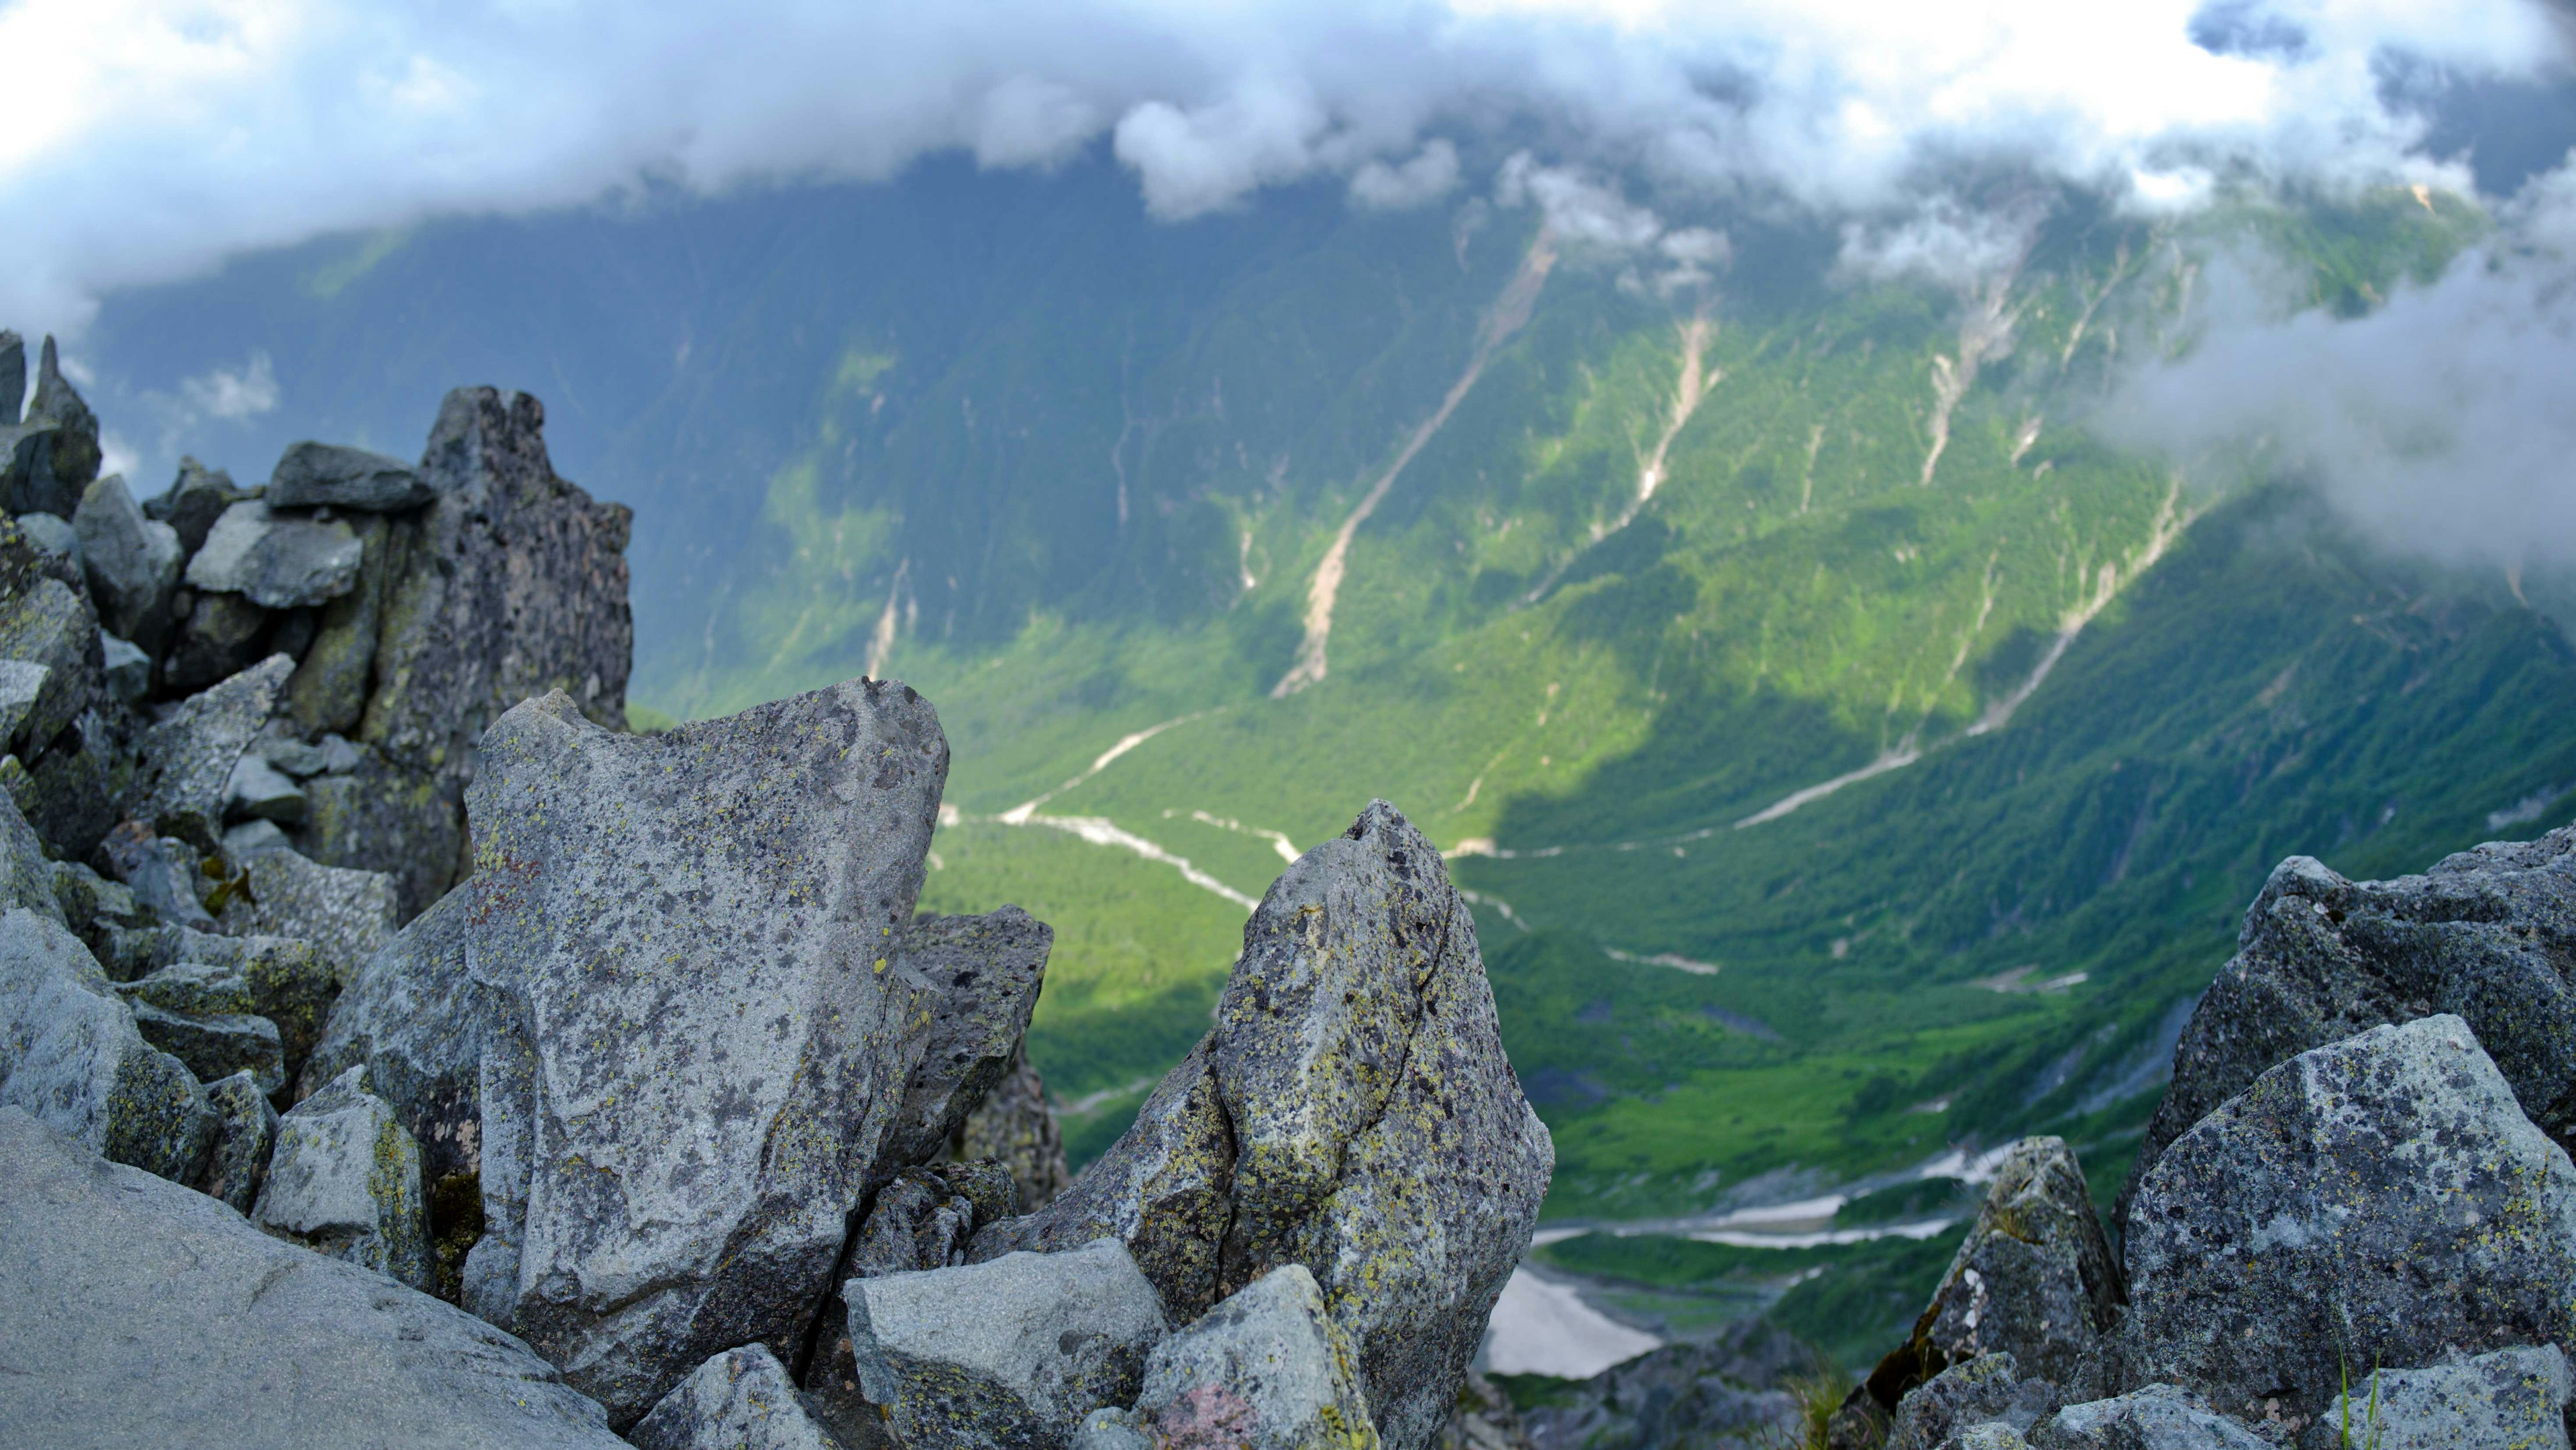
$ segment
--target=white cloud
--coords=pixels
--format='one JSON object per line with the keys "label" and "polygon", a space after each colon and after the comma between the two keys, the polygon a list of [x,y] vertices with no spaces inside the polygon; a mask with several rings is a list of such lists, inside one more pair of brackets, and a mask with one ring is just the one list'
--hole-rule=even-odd
{"label": "white cloud", "polygon": [[188,408],[202,417],[235,420],[251,418],[275,409],[280,398],[270,356],[264,352],[254,353],[239,370],[211,369],[199,376],[184,379],[180,384],[181,396]]}
{"label": "white cloud", "polygon": [[709,190],[811,177],[885,178],[928,151],[962,149],[989,166],[1050,166],[1106,136],[1156,214],[1176,220],[1235,205],[1258,187],[1340,177],[1363,206],[1445,192],[1444,171],[1504,134],[1528,140],[1539,202],[1611,243],[1647,228],[1612,205],[1675,211],[1662,198],[1758,193],[1840,219],[1896,216],[1956,165],[2015,165],[2146,210],[2188,207],[2229,176],[2337,185],[2372,179],[2462,180],[2422,150],[2423,120],[2384,98],[2385,64],[2394,52],[2469,77],[2531,77],[2556,60],[2559,42],[2540,0],[2253,0],[2227,11],[2253,45],[2200,44],[2192,35],[2206,0],[2068,6],[2063,0],[1739,0],[1723,7],[1644,0],[1227,0],[952,0],[947,5],[611,4],[596,0],[18,0],[0,7],[0,55],[43,58],[13,74],[11,125],[0,129],[0,215],[42,222],[0,229],[0,316],[22,327],[75,329],[103,289],[185,275],[243,251],[335,230],[399,225],[435,213],[574,205],[647,180]]}

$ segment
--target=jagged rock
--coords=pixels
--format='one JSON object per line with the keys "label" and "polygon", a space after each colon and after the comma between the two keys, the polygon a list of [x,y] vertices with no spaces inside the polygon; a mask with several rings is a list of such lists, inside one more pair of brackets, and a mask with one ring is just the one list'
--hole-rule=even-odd
{"label": "jagged rock", "polygon": [[220,841],[225,853],[246,866],[257,857],[270,852],[293,849],[293,842],[275,822],[262,819],[253,819],[227,827]]}
{"label": "jagged rock", "polygon": [[951,1143],[951,1156],[960,1159],[990,1159],[1004,1164],[1016,1184],[1020,1201],[1029,1212],[1047,1207],[1073,1179],[1064,1154],[1060,1126],[1049,1104],[1041,1076],[1026,1059],[1024,1043],[1014,1047],[1011,1060],[999,1083],[986,1094],[982,1105],[966,1118]]}
{"label": "jagged rock", "polygon": [[131,817],[154,824],[162,834],[179,836],[202,846],[211,846],[218,835],[234,769],[273,711],[277,695],[294,664],[286,655],[273,655],[260,664],[179,703],[163,719],[143,731],[137,741],[138,766]]}
{"label": "jagged rock", "polygon": [[390,1102],[422,1148],[427,1179],[434,1182],[455,1174],[481,1174],[479,1092],[486,1012],[466,971],[469,942],[478,925],[472,893],[456,892],[413,920],[377,953],[363,960],[343,989],[327,1021],[324,1037],[305,1067],[303,1082],[309,1090],[363,1063],[371,1089]]}
{"label": "jagged rock", "polygon": [[356,746],[336,733],[324,733],[318,740],[309,742],[280,732],[284,722],[272,722],[269,732],[255,744],[254,750],[260,757],[291,778],[301,781],[320,775],[352,773],[360,766],[363,757]]}
{"label": "jagged rock", "polygon": [[275,1024],[288,1072],[300,1066],[313,1050],[337,990],[329,962],[308,942],[276,936],[223,937],[165,928],[178,942],[155,951],[173,959],[115,990],[130,1000],[148,1003],[166,1012],[191,1016],[254,1015]]}
{"label": "jagged rock", "polygon": [[1311,850],[1279,877],[1245,928],[1245,947],[1218,1007],[1218,1026],[1156,1090],[1128,1134],[1044,1211],[978,1232],[973,1258],[1021,1248],[1062,1248],[1105,1234],[1125,1241],[1178,1315],[1188,1317],[1284,1262],[1305,1263],[1358,1345],[1364,1389],[1388,1446],[1419,1450],[1444,1423],[1497,1296],[1526,1245],[1552,1168],[1552,1145],[1504,1057],[1469,912],[1449,883],[1438,854],[1391,805],[1374,801],[1345,835]]}
{"label": "jagged rock", "polygon": [[77,584],[79,571],[51,563],[30,546],[21,523],[0,526],[0,659],[18,660],[48,671],[10,744],[22,761],[32,763],[58,733],[91,707],[102,689],[98,620]]}
{"label": "jagged rock", "polygon": [[1304,1266],[1292,1263],[1272,1271],[1217,1305],[1192,1325],[1164,1340],[1150,1355],[1133,1415],[1160,1443],[1240,1446],[1247,1450],[1372,1450],[1379,1442],[1355,1374],[1356,1352],[1326,1307],[1321,1291]]}
{"label": "jagged rock", "polygon": [[2122,1351],[2133,1382],[2172,1381],[2204,1394],[2222,1412],[2302,1423],[2333,1400],[2347,1366],[2428,1364],[2446,1350],[2563,1341],[2576,1332],[2576,1165],[2521,1114],[2515,1095],[2462,1019],[2445,1013],[2366,1032],[2278,1065],[2167,1148],[2139,1186],[2127,1241],[2131,1302]]}
{"label": "jagged rock", "polygon": [[362,514],[351,522],[362,550],[361,572],[352,590],[323,606],[315,620],[316,632],[287,688],[284,710],[298,732],[306,735],[355,729],[363,717],[372,678],[384,600],[392,583],[393,532],[383,518]]}
{"label": "jagged rock", "polygon": [[201,1192],[221,1200],[246,1216],[253,1208],[274,1145],[279,1117],[268,1097],[247,1071],[208,1083],[206,1090],[215,1125],[205,1166],[194,1184]]}
{"label": "jagged rock", "polygon": [[103,683],[111,696],[129,706],[139,703],[150,692],[151,658],[142,648],[123,638],[103,633],[101,641]]}
{"label": "jagged rock", "polygon": [[2059,1409],[2061,1401],[2055,1384],[2040,1378],[2025,1378],[2014,1354],[1996,1349],[1954,1365],[1905,1395],[1895,1411],[1886,1450],[1937,1450],[1959,1432],[1992,1422],[2002,1422],[2016,1432],[2024,1432]]}
{"label": "jagged rock", "polygon": [[196,594],[184,589],[178,593],[192,600],[183,611],[174,600],[175,640],[163,668],[164,686],[173,692],[197,691],[240,673],[268,653],[261,648],[270,631],[271,613],[241,595],[225,593]]}
{"label": "jagged rock", "polygon": [[169,525],[146,520],[121,475],[111,475],[89,483],[72,518],[91,595],[105,631],[138,643],[147,651],[157,650],[169,629],[168,605],[184,559],[179,537]]}
{"label": "jagged rock", "polygon": [[264,499],[251,499],[227,507],[188,564],[185,577],[191,588],[211,593],[236,593],[269,610],[292,609],[322,604],[349,592],[364,556],[359,539],[346,522],[279,513]]}
{"label": "jagged rock", "polygon": [[191,455],[181,458],[177,475],[168,491],[141,503],[145,517],[172,526],[186,555],[198,553],[219,517],[233,504],[259,497],[261,490],[238,488],[227,471],[207,468]]}
{"label": "jagged rock", "polygon": [[279,1118],[275,1146],[251,1218],[261,1228],[330,1256],[363,1265],[419,1289],[432,1282],[418,1149],[386,1103],[365,1090],[363,1069],[353,1068]]}
{"label": "jagged rock", "polygon": [[128,822],[107,834],[98,848],[98,857],[117,881],[128,887],[139,903],[158,919],[210,933],[219,929],[198,893],[197,882],[203,878],[200,852],[187,843],[172,837],[156,837],[140,822]]}
{"label": "jagged rock", "polygon": [[2447,1012],[2466,1019],[2534,1122],[2566,1146],[2576,1142],[2576,883],[2576,826],[2524,843],[2495,843],[2444,858],[2423,875],[2353,883],[2306,856],[2282,861],[2246,914],[2237,952],[2204,994],[2176,1048],[2172,1082],[2152,1121],[2117,1212],[2124,1225],[2137,1184],[2169,1144],[2268,1069],[2302,1052],[2377,1026]]}
{"label": "jagged rock", "polygon": [[266,490],[266,501],[278,508],[321,506],[363,512],[384,513],[408,510],[430,502],[435,493],[408,464],[393,458],[350,447],[305,441],[290,445],[276,466]]}
{"label": "jagged rock", "polygon": [[266,849],[243,858],[250,894],[226,912],[226,924],[251,932],[298,938],[318,949],[334,981],[347,984],[394,937],[396,884],[391,877],[376,872],[320,866],[290,849]]}
{"label": "jagged rock", "polygon": [[646,738],[612,733],[589,722],[561,691],[510,710],[486,735],[470,797],[477,868],[460,893],[471,903],[469,969],[486,1021],[478,1086],[486,1233],[468,1267],[469,1285],[507,1286],[505,1320],[627,1425],[713,1351],[758,1341],[793,1354],[822,1299],[865,1189],[892,1169],[875,1161],[919,1056],[937,991],[895,959],[917,896],[948,757],[934,711],[917,693],[895,683],[857,681]]}
{"label": "jagged rock", "polygon": [[268,1238],[214,1199],[99,1160],[13,1109],[0,1108],[0,1235],[10,1269],[0,1275],[0,1323],[9,1324],[9,1393],[0,1396],[0,1443],[47,1447],[185,1445],[201,1450],[350,1445],[461,1450],[621,1450],[596,1406],[562,1386],[551,1369],[511,1336],[368,1271]]}
{"label": "jagged rock", "polygon": [[41,348],[37,385],[22,421],[0,433],[0,505],[13,514],[43,513],[69,518],[85,486],[96,477],[101,458],[98,423],[87,406],[60,371],[55,340],[48,335]]}
{"label": "jagged rock", "polygon": [[376,684],[354,738],[375,753],[371,769],[315,787],[304,849],[321,863],[385,871],[398,877],[405,920],[438,898],[464,871],[462,798],[485,727],[527,698],[560,688],[594,724],[621,730],[632,640],[624,551],[632,516],[622,505],[602,504],[554,474],[542,441],[543,409],[533,397],[470,387],[446,396],[418,472],[437,494],[425,509],[389,520],[385,591],[372,670]]}
{"label": "jagged rock", "polygon": [[17,516],[16,523],[28,544],[46,556],[67,563],[74,572],[81,571],[82,563],[79,536],[68,518],[48,513],[28,513]]}
{"label": "jagged rock", "polygon": [[2517,1347],[2421,1369],[2379,1371],[2338,1397],[2300,1442],[2306,1450],[2343,1450],[2364,1446],[2385,1450],[2560,1450],[2570,1442],[2563,1416],[2572,1394],[2566,1355],[2554,1344],[2535,1348]]}
{"label": "jagged rock", "polygon": [[51,672],[44,665],[22,660],[0,659],[0,746],[13,741],[33,711]]}
{"label": "jagged rock", "polygon": [[983,1450],[1065,1443],[1093,1410],[1131,1403],[1139,1388],[1148,1354],[1167,1332],[1163,1308],[1154,1288],[1120,1244],[1104,1239],[1067,1253],[1011,1254],[980,1264],[849,1281],[844,1287],[860,1382],[867,1401],[883,1408],[899,1443]]}
{"label": "jagged rock", "polygon": [[23,908],[0,915],[0,1105],[15,1105],[102,1156],[184,1183],[193,1179],[213,1126],[204,1088],[179,1060],[147,1044],[94,958],[59,922]]}
{"label": "jagged rock", "polygon": [[12,783],[10,790],[30,823],[51,849],[67,857],[86,856],[120,818],[121,806],[131,792],[136,767],[130,742],[131,716],[120,708],[84,711],[31,762],[23,779]]}
{"label": "jagged rock", "polygon": [[[1546,1450],[1578,1446],[1593,1450],[1656,1450],[1668,1446],[1738,1443],[1759,1446],[1795,1433],[1798,1402],[1780,1386],[1786,1377],[1808,1370],[1813,1352],[1759,1316],[1736,1321],[1710,1342],[1672,1344],[1620,1364],[1522,1411],[1529,1442]],[[1876,1450],[1884,1436],[1884,1428],[1865,1443]]]}
{"label": "jagged rock", "polygon": [[908,923],[901,937],[901,960],[940,991],[921,1060],[906,1087],[903,1106],[878,1157],[887,1164],[920,1164],[938,1155],[1009,1069],[1038,999],[1053,930],[1013,905],[984,916],[921,916]]}
{"label": "jagged rock", "polygon": [[2171,1384],[2153,1384],[2119,1397],[2071,1406],[2034,1428],[2027,1439],[2034,1450],[2269,1450],[2268,1442],[2215,1412],[2199,1397]]}
{"label": "jagged rock", "polygon": [[[905,1169],[878,1190],[840,1269],[845,1280],[948,1267],[963,1262],[963,1252],[975,1228],[1018,1212],[1016,1186],[1001,1165],[987,1161]],[[848,1310],[839,1288],[825,1306],[806,1386],[815,1394],[818,1412],[846,1433],[875,1416],[859,1390],[854,1345],[847,1330]]]}
{"label": "jagged rock", "polygon": [[256,755],[245,755],[236,763],[227,783],[225,811],[228,818],[256,817],[291,823],[302,819],[308,802],[299,784]]}
{"label": "jagged rock", "polygon": [[[48,862],[52,879],[52,895],[66,925],[97,953],[112,928],[150,925],[151,916],[125,885],[104,879],[88,867],[76,862]],[[5,815],[0,815],[0,836],[9,835]],[[35,905],[32,901],[12,901],[0,905]],[[24,841],[33,843],[33,831],[28,829]],[[11,857],[13,869],[22,857]],[[17,843],[13,843],[4,849],[15,851]]]}
{"label": "jagged rock", "polygon": [[26,909],[53,920],[68,922],[62,894],[58,864],[46,860],[41,841],[10,799],[0,794],[0,910]]}
{"label": "jagged rock", "polygon": [[129,997],[137,1028],[151,1045],[179,1059],[203,1083],[241,1072],[250,1073],[264,1094],[281,1091],[289,1080],[277,1026],[264,1017],[247,1014],[183,1014]]}
{"label": "jagged rock", "polygon": [[670,1392],[630,1431],[626,1439],[640,1450],[843,1450],[842,1441],[813,1416],[778,1358],[764,1346],[755,1345],[724,1352],[708,1360]]}

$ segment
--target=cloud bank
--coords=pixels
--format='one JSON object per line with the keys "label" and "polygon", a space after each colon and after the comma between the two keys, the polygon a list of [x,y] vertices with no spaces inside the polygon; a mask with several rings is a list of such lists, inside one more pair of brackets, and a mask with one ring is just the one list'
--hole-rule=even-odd
{"label": "cloud bank", "polygon": [[[0,53],[13,57],[13,114],[0,142],[0,320],[76,332],[106,289],[189,275],[245,250],[440,214],[561,207],[651,182],[708,191],[777,181],[886,178],[927,152],[962,149],[991,167],[1046,167],[1105,139],[1156,215],[1180,222],[1282,183],[1341,177],[1357,206],[1416,206],[1468,184],[1462,143],[1509,134],[1538,158],[1520,184],[1561,194],[1615,174],[1672,199],[1754,195],[1831,216],[1904,208],[1936,169],[2005,164],[2099,190],[2135,211],[2189,206],[2226,178],[2336,185],[2393,179],[2465,184],[2454,160],[2425,154],[2426,120],[2388,83],[2393,67],[2504,81],[2549,74],[2562,42],[2539,0],[2142,0],[2076,7],[2059,0],[1746,0],[1721,7],[1638,0],[1466,0],[1364,5],[1345,0],[956,0],[941,6],[616,5],[597,0],[20,0],[0,4]],[[1579,213],[1608,227],[1644,228],[1611,191]]]}

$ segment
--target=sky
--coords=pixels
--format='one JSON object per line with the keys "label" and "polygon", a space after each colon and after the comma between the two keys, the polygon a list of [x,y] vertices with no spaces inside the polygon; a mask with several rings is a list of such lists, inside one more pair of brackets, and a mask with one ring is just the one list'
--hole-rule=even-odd
{"label": "sky", "polygon": [[[2089,190],[2132,215],[2188,211],[2230,184],[2318,193],[2397,181],[2488,193],[2509,227],[2544,227],[2576,116],[2567,82],[2576,10],[2532,0],[1987,0],[1763,0],[1687,5],[1644,0],[1299,0],[948,0],[940,5],[602,3],[584,0],[0,0],[0,55],[15,56],[12,119],[0,143],[0,324],[76,337],[109,291],[203,274],[230,257],[327,233],[582,204],[645,188],[703,191],[892,177],[924,154],[963,150],[987,168],[1046,168],[1105,143],[1153,215],[1180,224],[1288,183],[1338,179],[1356,207],[1415,207],[1482,190],[1543,204],[1567,236],[1659,251],[1677,276],[1710,265],[1721,240],[1663,220],[1717,200],[1834,220],[1860,270],[1967,283],[2011,251],[2021,218],[1979,214],[1960,200],[1959,179],[2006,169]],[[2429,381],[2393,362],[2340,375],[2348,407],[2312,410],[2325,434],[2367,417],[2380,394],[2438,398],[2533,361],[2564,363],[2567,257],[2507,234],[2496,252],[2367,322],[2371,338],[2452,373]],[[2253,303],[2213,325],[2200,372],[2138,379],[2126,416],[2140,441],[2207,448],[2211,429],[2186,413],[2282,366],[2284,349],[2339,356],[2357,324],[2275,315]],[[2517,444],[2490,461],[2519,470],[2521,499],[2548,492],[2534,461],[2565,440],[2520,412],[2479,425]],[[269,381],[210,379],[206,408],[257,407]],[[2351,485],[2355,499],[2418,487],[2421,471],[2381,470]],[[2360,466],[2322,437],[2303,462],[2338,482]],[[2495,407],[2540,408],[2536,385]]]}

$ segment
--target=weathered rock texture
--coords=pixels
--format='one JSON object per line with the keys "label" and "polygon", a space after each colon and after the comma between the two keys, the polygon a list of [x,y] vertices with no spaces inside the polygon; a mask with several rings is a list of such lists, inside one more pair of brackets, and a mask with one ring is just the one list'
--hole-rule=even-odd
{"label": "weathered rock texture", "polygon": [[[44,513],[69,518],[85,486],[97,476],[101,455],[97,419],[60,371],[55,340],[49,336],[42,343],[36,388],[23,417],[0,418],[0,504],[13,513]],[[23,346],[13,333],[0,340],[0,379],[13,370],[23,379]],[[11,393],[11,412],[15,411],[16,393]]]}
{"label": "weathered rock texture", "polygon": [[922,1163],[939,1154],[1010,1069],[1038,999],[1053,930],[1014,906],[983,916],[919,916],[905,927],[900,942],[901,963],[935,986],[939,996],[920,1061],[906,1087],[903,1105],[878,1156],[889,1163]]}
{"label": "weathered rock texture", "polygon": [[1009,1067],[978,1109],[963,1122],[950,1146],[950,1156],[962,1160],[990,1159],[1004,1164],[1018,1187],[1021,1202],[1030,1212],[1046,1207],[1072,1182],[1072,1175],[1064,1153],[1060,1125],[1049,1104],[1043,1081],[1021,1048],[1015,1048]]}
{"label": "weathered rock texture", "polygon": [[754,1345],[718,1354],[684,1379],[631,1429],[626,1439],[640,1450],[845,1450],[840,1440],[812,1415],[783,1365],[766,1347]]}
{"label": "weathered rock texture", "polygon": [[1953,1365],[1905,1396],[1894,1416],[1885,1450],[1940,1450],[1958,1434],[1978,1426],[2000,1422],[2017,1434],[2027,1431],[2060,1407],[2056,1385],[2043,1379],[2025,1378],[2012,1353],[1991,1351]]}
{"label": "weathered rock texture", "polygon": [[276,1145],[251,1217],[257,1225],[328,1255],[364,1265],[419,1289],[431,1285],[431,1272],[419,1150],[385,1102],[364,1090],[363,1069],[354,1068],[277,1120]]}
{"label": "weathered rock texture", "polygon": [[2127,1244],[2131,1305],[2122,1340],[2130,1382],[2169,1381],[2205,1394],[2217,1409],[2247,1419],[2274,1417],[2296,1428],[2332,1402],[2351,1366],[2406,1367],[2434,1362],[2446,1352],[2564,1341],[2576,1330],[2576,1172],[2565,1151],[2525,1119],[2511,1089],[2462,1018],[2445,1014],[2378,1029],[2304,1053],[2272,1069],[2169,1146],[2138,1186]]}
{"label": "weathered rock texture", "polygon": [[2463,1017],[2496,1064],[2529,1117],[2564,1146],[2576,1139],[2576,870],[2576,826],[2524,843],[2490,844],[2443,859],[2423,875],[2353,883],[2308,857],[2290,857],[2277,867],[2244,919],[2238,951],[2205,993],[2175,1052],[2173,1080],[2149,1128],[2118,1217],[2126,1223],[2135,1187],[2170,1143],[2277,1063],[2369,1028],[2445,1012]]}
{"label": "weathered rock texture", "polygon": [[2421,1369],[2379,1371],[2337,1398],[2302,1439],[2303,1450],[2344,1450],[2361,1445],[2378,1450],[2466,1450],[2470,1447],[2500,1447],[2504,1450],[2561,1450],[2569,1444],[2563,1415],[2571,1396],[2569,1365],[2563,1352],[2554,1344],[2533,1348],[2513,1348]]}
{"label": "weathered rock texture", "polygon": [[177,1444],[216,1450],[325,1445],[618,1450],[598,1407],[563,1386],[552,1369],[509,1335],[375,1273],[266,1237],[217,1200],[104,1161],[11,1107],[0,1106],[0,1324],[8,1325],[6,1392],[0,1392],[0,1443],[73,1449]]}
{"label": "weathered rock texture", "polygon": [[1470,917],[1433,849],[1390,804],[1373,802],[1346,834],[1309,852],[1278,878],[1245,929],[1245,947],[1218,1007],[1218,1026],[1152,1094],[1132,1130],[1044,1211],[979,1232],[974,1258],[1025,1248],[1062,1249],[1105,1234],[1122,1240],[1183,1321],[1286,1262],[1306,1265],[1358,1346],[1362,1385],[1387,1445],[1409,1450],[1427,1444],[1445,1420],[1501,1287],[1526,1244],[1553,1165],[1552,1146],[1505,1059]]}
{"label": "weathered rock texture", "polygon": [[[1781,1386],[1787,1377],[1808,1371],[1813,1351],[1759,1316],[1737,1321],[1710,1342],[1672,1344],[1614,1367],[1519,1413],[1530,1443],[1542,1450],[1655,1450],[1670,1446],[1735,1443],[1750,1447],[1775,1443],[1795,1434],[1798,1403]],[[1461,1434],[1460,1450],[1497,1450]]]}
{"label": "weathered rock texture", "polygon": [[2034,1428],[2028,1439],[2034,1450],[2268,1450],[2267,1442],[2241,1426],[2213,1412],[2203,1399],[2171,1384],[2155,1384],[2123,1396],[2071,1406]]}
{"label": "weathered rock texture", "polygon": [[279,1115],[250,1074],[244,1071],[206,1085],[215,1125],[205,1164],[194,1186],[246,1215],[253,1209],[274,1146]]}
{"label": "weathered rock texture", "polygon": [[948,754],[930,704],[902,685],[856,682],[646,738],[603,731],[560,691],[510,711],[488,733],[471,795],[477,868],[463,892],[469,975],[487,1024],[477,1084],[485,1236],[467,1267],[468,1292],[629,1424],[712,1353],[755,1341],[793,1357],[820,1302],[919,1058],[937,990],[899,964],[899,933],[912,917]]}
{"label": "weathered rock texture", "polygon": [[1133,1418],[1155,1444],[1240,1446],[1247,1450],[1371,1450],[1380,1444],[1357,1380],[1354,1349],[1331,1315],[1311,1274],[1292,1262],[1256,1280],[1159,1345],[1150,1354]]}
{"label": "weathered rock texture", "polygon": [[323,507],[375,513],[402,512],[432,501],[434,490],[401,460],[349,447],[305,441],[290,445],[277,464],[266,490],[266,500],[275,507]]}
{"label": "weathered rock texture", "polygon": [[2114,1327],[2125,1295],[2121,1272],[2109,1249],[2077,1159],[2061,1138],[2036,1136],[2013,1144],[1997,1168],[1974,1222],[1907,1347],[1925,1378],[1986,1353],[2009,1352],[2025,1374],[2080,1392],[2089,1389],[2102,1337]]}
{"label": "weathered rock texture", "polygon": [[194,1178],[214,1127],[204,1088],[178,1059],[149,1045],[90,952],[57,921],[20,908],[0,917],[0,1104],[22,1108],[50,1127],[106,1158],[184,1183]]}

